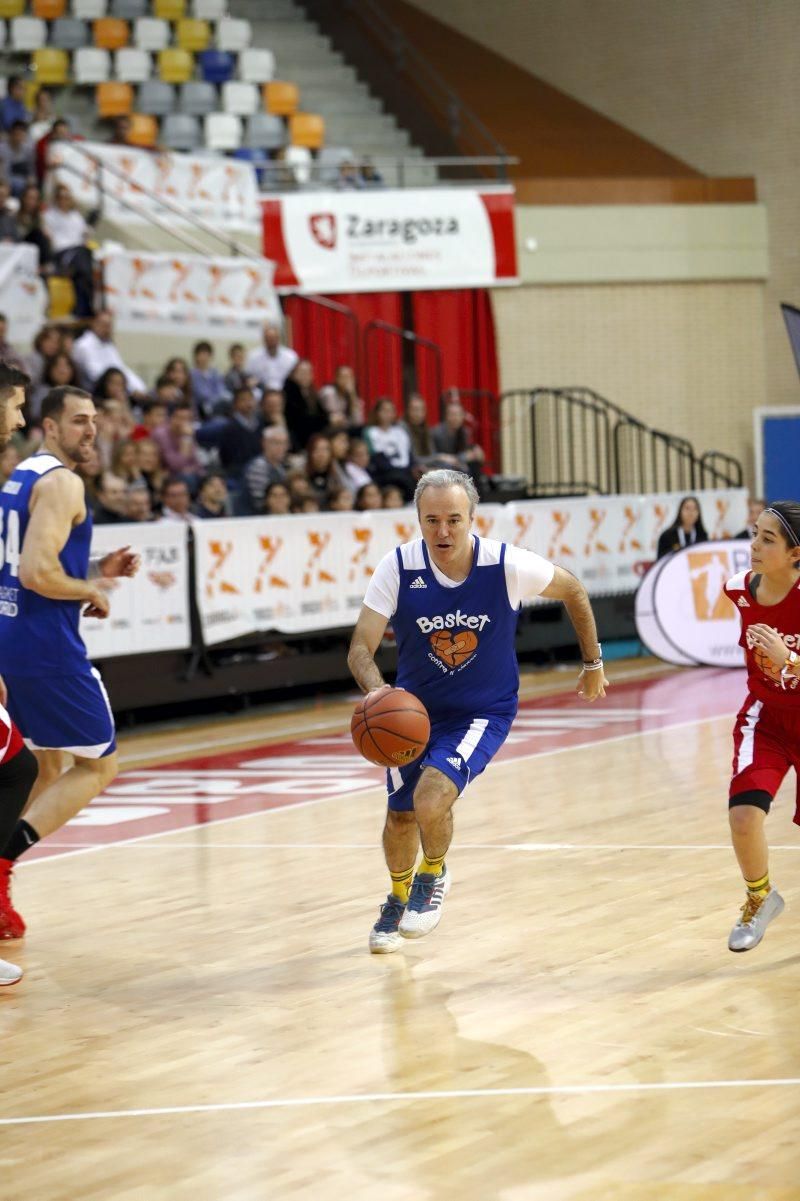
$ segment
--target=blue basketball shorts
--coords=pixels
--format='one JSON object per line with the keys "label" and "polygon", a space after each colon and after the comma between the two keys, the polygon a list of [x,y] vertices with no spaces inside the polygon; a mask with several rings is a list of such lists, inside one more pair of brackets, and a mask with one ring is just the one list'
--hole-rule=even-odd
{"label": "blue basketball shorts", "polygon": [[99,759],[116,751],[114,720],[108,696],[98,671],[87,663],[86,668],[68,675],[53,675],[37,677],[6,675],[5,680],[8,691],[8,711],[31,749],[56,749],[66,751],[83,758]]}
{"label": "blue basketball shorts", "polygon": [[478,716],[433,724],[428,746],[420,758],[407,766],[387,769],[388,808],[394,811],[413,811],[413,794],[422,773],[426,767],[434,767],[453,781],[460,795],[469,783],[481,774],[503,744],[510,730],[514,717]]}

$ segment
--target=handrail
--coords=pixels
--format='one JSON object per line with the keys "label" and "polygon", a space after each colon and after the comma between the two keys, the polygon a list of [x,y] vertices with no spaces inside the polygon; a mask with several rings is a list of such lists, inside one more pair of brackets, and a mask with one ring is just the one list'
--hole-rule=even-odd
{"label": "handrail", "polygon": [[440,396],[442,392],[442,380],[443,376],[441,348],[438,343],[419,335],[413,331],[376,319],[365,324],[363,334],[364,398],[369,403],[373,398],[371,394],[371,357],[369,353],[370,338],[374,334],[383,333],[433,352],[436,371],[435,395]]}
{"label": "handrail", "polygon": [[[392,167],[397,168],[397,182],[386,186],[403,188],[416,186],[413,181],[414,172],[426,167],[450,169],[489,166],[497,168],[502,178],[506,167],[519,164],[520,160],[517,156],[502,155],[447,156],[369,155],[370,162],[378,169]],[[302,185],[293,179],[286,183],[286,175],[292,173],[293,164],[282,161],[268,161],[254,163],[260,180],[260,192],[294,190],[299,187],[308,187],[309,181],[321,190],[335,186],[335,179],[330,173],[335,170],[334,164],[314,162],[299,164],[298,168],[308,177]],[[476,171],[471,177],[459,178],[437,178],[436,182],[419,185],[428,188],[468,186],[480,181],[482,187],[488,189],[498,185],[497,181],[488,180]],[[412,182],[406,183],[410,175]],[[358,157],[354,149],[353,154]]]}
{"label": "handrail", "polygon": [[[361,331],[360,323],[357,315],[351,307],[342,303],[317,294],[309,293],[291,292],[284,299],[307,303],[344,318],[350,329],[352,349],[352,366],[357,379],[360,379],[361,357],[360,335]],[[315,365],[319,368],[319,362]]]}

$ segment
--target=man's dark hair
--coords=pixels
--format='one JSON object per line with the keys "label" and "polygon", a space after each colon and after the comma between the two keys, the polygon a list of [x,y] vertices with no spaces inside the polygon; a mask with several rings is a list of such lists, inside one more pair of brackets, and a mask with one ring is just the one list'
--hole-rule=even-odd
{"label": "man's dark hair", "polygon": [[229,356],[232,352],[245,349],[244,344],[236,342],[230,345],[228,350]]}
{"label": "man's dark hair", "polygon": [[[16,389],[25,388],[30,384],[30,377],[17,367],[4,361],[0,361],[0,401],[7,400]],[[4,316],[0,313],[0,320],[5,320]]]}
{"label": "man's dark hair", "polygon": [[211,343],[204,340],[205,341],[200,341],[194,345],[192,353],[193,357],[202,352],[206,352],[213,356],[213,347]]}
{"label": "man's dark hair", "polygon": [[165,401],[156,397],[151,397],[143,402],[142,407],[143,414],[150,414],[155,408],[166,409],[168,407]]}
{"label": "man's dark hair", "polygon": [[235,404],[239,398],[246,395],[251,397],[254,395],[253,391],[250,387],[245,386],[235,389],[233,396],[233,404]]}
{"label": "man's dark hair", "polygon": [[20,120],[14,120],[8,130],[8,132],[13,132],[14,130],[21,129],[27,132],[28,128],[28,124],[24,121]]}
{"label": "man's dark hair", "polygon": [[186,400],[179,400],[168,406],[168,415],[170,419],[173,416],[178,412],[188,411],[193,412],[192,406],[190,402]]}
{"label": "man's dark hair", "polygon": [[185,486],[191,495],[191,488],[190,490],[186,479],[180,475],[169,475],[164,481],[161,488],[161,496],[164,497],[169,489],[170,488],[176,485]]}
{"label": "man's dark hair", "polygon": [[45,418],[58,419],[63,413],[66,400],[70,395],[80,399],[92,400],[92,396],[88,392],[71,385],[64,385],[52,389],[47,393],[42,401],[40,411],[40,418],[43,422]]}
{"label": "man's dark hair", "polygon": [[[7,322],[7,316],[4,312],[0,312],[0,322]],[[0,182],[6,182],[4,179],[0,178]]]}
{"label": "man's dark hair", "polygon": [[9,91],[18,83],[22,82],[22,77],[18,75],[12,75],[8,77],[7,86]]}

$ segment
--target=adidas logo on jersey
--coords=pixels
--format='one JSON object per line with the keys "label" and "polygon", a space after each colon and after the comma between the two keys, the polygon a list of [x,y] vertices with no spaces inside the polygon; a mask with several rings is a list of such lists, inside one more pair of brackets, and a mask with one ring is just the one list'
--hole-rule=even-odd
{"label": "adidas logo on jersey", "polygon": [[461,771],[462,761],[460,757],[448,757],[447,762],[458,770]]}
{"label": "adidas logo on jersey", "polygon": [[412,581],[410,585],[410,589],[426,589],[427,585],[422,577],[418,576]]}
{"label": "adidas logo on jersey", "polygon": [[749,607],[749,603],[745,597],[741,596],[737,602],[738,606],[742,608]]}

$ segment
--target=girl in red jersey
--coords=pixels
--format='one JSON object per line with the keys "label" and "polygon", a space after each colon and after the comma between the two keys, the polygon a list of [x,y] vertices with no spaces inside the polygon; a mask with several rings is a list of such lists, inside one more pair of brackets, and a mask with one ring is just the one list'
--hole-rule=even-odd
{"label": "girl in red jersey", "polygon": [[773,797],[791,766],[798,774],[798,797],[794,821],[800,825],[800,592],[800,503],[782,500],[767,508],[759,517],[751,547],[752,570],[741,572],[727,583],[724,591],[739,611],[742,627],[740,642],[746,653],[748,694],[735,722],[733,770],[729,798],[729,816],[733,845],[747,889],[747,897],[740,916],[729,937],[729,949],[739,952],[751,949],[762,940],[767,924],[784,910],[783,898],[770,886],[765,822]]}

